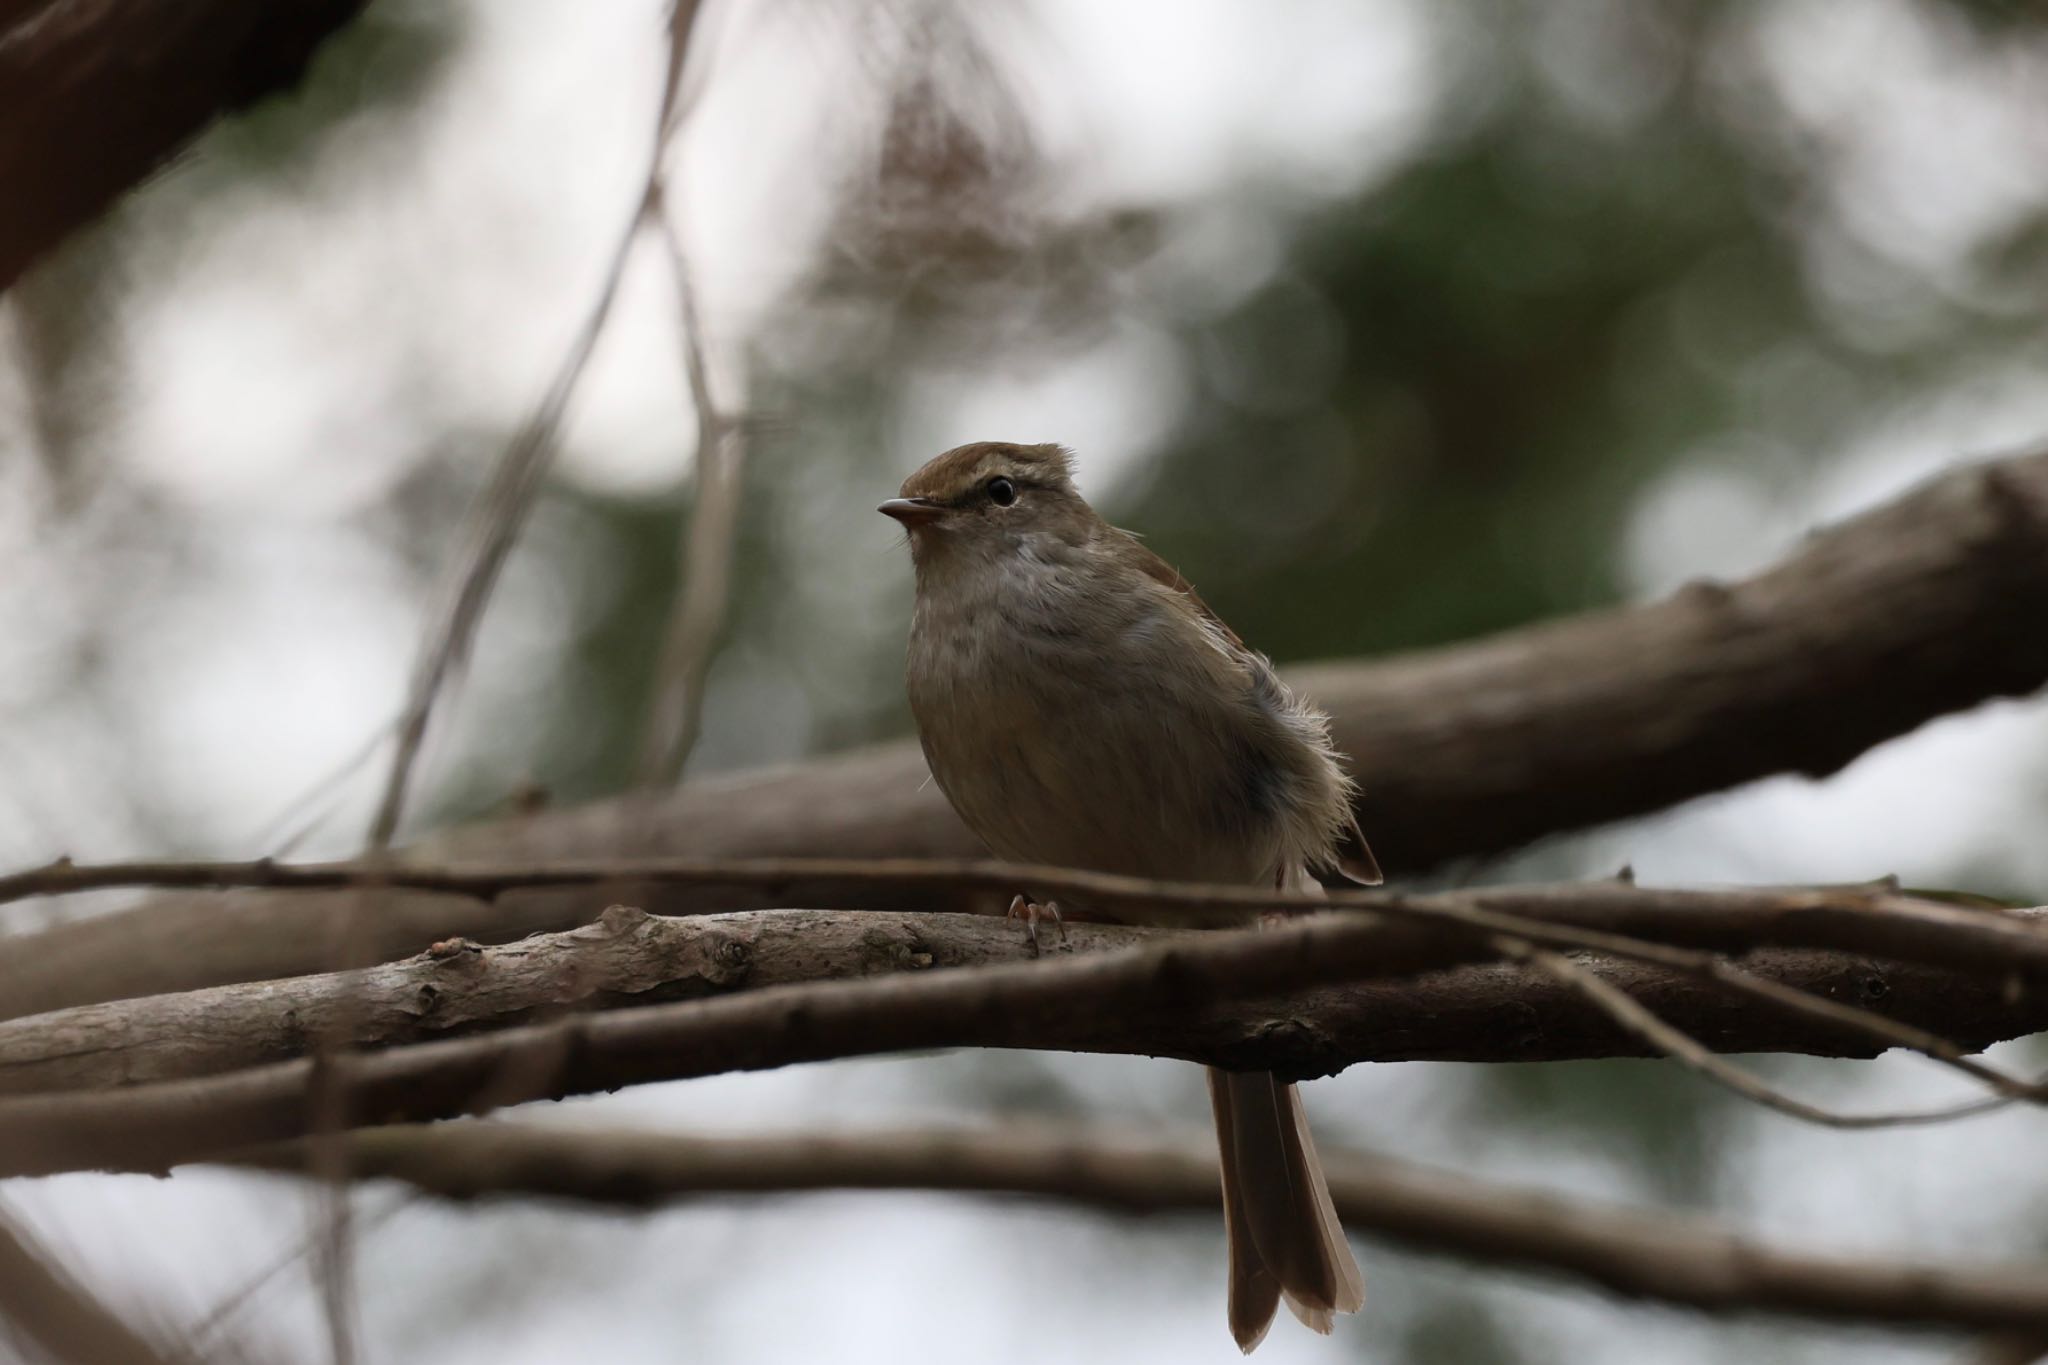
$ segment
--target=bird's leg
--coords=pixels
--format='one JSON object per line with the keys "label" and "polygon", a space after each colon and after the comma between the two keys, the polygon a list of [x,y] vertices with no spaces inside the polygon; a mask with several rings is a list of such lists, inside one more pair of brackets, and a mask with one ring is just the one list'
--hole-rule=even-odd
{"label": "bird's leg", "polygon": [[1057,928],[1059,939],[1064,944],[1068,936],[1057,903],[1050,901],[1040,903],[1020,894],[1013,897],[1006,914],[1007,919],[1022,919],[1025,924],[1027,938],[1035,955],[1040,949],[1038,925],[1041,918],[1049,917]]}
{"label": "bird's leg", "polygon": [[[1258,912],[1256,924],[1259,929],[1268,930],[1282,927],[1290,923],[1302,912],[1289,908],[1269,907]],[[1282,893],[1288,889],[1289,876],[1283,870],[1276,872],[1274,879],[1274,889]]]}
{"label": "bird's leg", "polygon": [[[1261,929],[1277,929],[1292,917],[1290,911],[1268,907],[1257,918],[1257,926]],[[1286,872],[1275,872],[1274,877],[1274,890],[1286,890]]]}

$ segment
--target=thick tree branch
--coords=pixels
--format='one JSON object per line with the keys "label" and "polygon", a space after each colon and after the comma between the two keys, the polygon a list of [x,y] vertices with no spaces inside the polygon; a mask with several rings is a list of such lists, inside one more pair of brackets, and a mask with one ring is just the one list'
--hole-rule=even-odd
{"label": "thick tree branch", "polygon": [[[2048,616],[2048,453],[1960,467],[1881,507],[1816,536],[1772,571],[1730,586],[1698,584],[1661,603],[1603,611],[1397,659],[1300,667],[1288,675],[1334,715],[1336,737],[1362,783],[1359,816],[1384,864],[1398,877],[1455,858],[1511,849],[1541,835],[1599,824],[1784,771],[1825,776],[1875,744],[1991,698],[2028,694],[2048,682],[2048,639],[2017,624]],[[930,783],[915,745],[901,744],[782,770],[705,783],[662,800],[631,798],[450,832],[422,851],[427,857],[766,856],[963,856],[979,851]]]}
{"label": "thick tree branch", "polygon": [[[1060,993],[1080,991],[1082,1012],[1101,1020],[1096,1004],[1166,1002],[1192,1007],[1203,1000],[1238,998],[1261,986],[1400,977],[1491,954],[1484,944],[1341,916],[1275,933],[1196,934],[1115,926],[1074,926],[1060,960],[1038,963],[1015,927],[988,917],[867,912],[770,911],[671,919],[616,906],[590,926],[490,949],[459,940],[385,967],[102,1004],[0,1024],[0,1093],[74,1091],[214,1075],[304,1056],[324,1036],[369,1049],[476,1033],[587,1011],[736,994],[726,1029],[750,1018],[769,1027],[834,1003],[827,995],[779,998],[764,988],[878,977],[853,1005],[857,1014],[925,1009],[941,997],[956,1020],[968,1002],[1022,1047],[1019,1019]],[[915,978],[952,967],[983,967],[979,975],[937,982]]]}
{"label": "thick tree branch", "polygon": [[[94,1005],[0,1022],[0,1093],[85,1089],[211,1075],[305,1055],[317,1040],[374,1049],[522,1023],[563,1012],[694,998],[771,985],[1021,961],[1032,954],[1013,926],[987,917],[876,912],[770,911],[671,919],[615,906],[595,924],[493,948],[453,939],[415,958],[383,966]],[[1789,1013],[1832,1035],[1927,1052],[2007,1093],[2022,1093],[2017,1083],[1967,1058],[1948,1040],[1864,1010],[1860,999],[1816,998],[1698,951],[1654,942],[1668,923],[1684,934],[1721,919],[1710,936],[1717,945],[1868,946],[1825,931],[1837,918],[1800,919],[1797,907],[1819,901],[1849,928],[1883,927],[1891,914],[1930,930],[2000,929],[2048,943],[2048,917],[2020,912],[1982,914],[1857,891],[1663,892],[1600,884],[1399,898],[1363,892],[1357,897],[1408,912],[1412,926],[1324,918],[1306,931],[1344,951],[1273,983],[1283,987],[1362,976],[1396,976],[1426,966],[1527,952],[1501,952],[1499,935],[1543,936],[1556,947],[1597,949]],[[1081,954],[1176,941],[1169,931],[1074,924],[1061,950]],[[1242,935],[1201,939],[1198,952],[1218,956],[1231,983],[1242,981],[1232,953],[1281,953],[1280,940]],[[2014,989],[2002,961],[1931,951],[1935,966],[1972,967],[2000,993]],[[1643,941],[1579,927],[1574,921],[1617,922],[1641,932]],[[1534,917],[1504,916],[1489,906],[1497,899],[1532,908]],[[1193,888],[1188,899],[1243,896],[1233,889]],[[1417,944],[1416,929],[1448,935]],[[1079,878],[1109,885],[1127,879]]]}
{"label": "thick tree branch", "polygon": [[[394,1178],[444,1198],[551,1197],[646,1210],[692,1198],[842,1189],[941,1190],[1057,1199],[1132,1213],[1216,1212],[1218,1185],[1213,1144],[1099,1138],[1007,1125],[999,1132],[929,1130],[832,1136],[711,1138],[649,1132],[498,1123],[367,1129],[351,1139],[352,1168],[361,1176]],[[1389,1157],[1324,1150],[1334,1204],[1348,1229],[1417,1249],[1584,1279],[1620,1295],[1721,1313],[1765,1311],[1906,1327],[2048,1328],[2048,1267],[1965,1264],[1933,1265],[1796,1252],[1755,1243],[1706,1220],[1571,1202],[1544,1193],[1483,1183]],[[274,1170],[301,1169],[300,1153],[286,1148],[250,1158]]]}
{"label": "thick tree branch", "polygon": [[[1659,604],[1603,612],[1407,658],[1300,670],[1292,675],[1335,713],[1337,735],[1365,784],[1360,815],[1384,861],[1398,873],[1639,812],[1779,771],[1827,773],[1863,750],[1945,712],[2036,689],[2048,678],[2048,635],[2016,624],[2048,617],[2048,454],[1961,468],[1814,539],[1772,572],[1727,588],[1697,587]],[[824,855],[957,857],[977,851],[926,776],[914,746],[896,745],[806,765],[454,831],[412,851],[414,861]],[[163,898],[142,910],[67,925],[16,945],[0,964],[0,1009],[20,1014],[103,999],[320,970],[325,948],[306,927],[334,905],[257,894]],[[707,908],[702,891],[657,885],[537,888],[504,893],[492,908],[468,898],[416,893],[384,896],[370,931],[383,956],[399,956],[456,933],[498,942],[581,923],[615,900],[662,912]],[[909,897],[886,908],[934,908],[931,900]],[[746,908],[729,896],[711,908]]]}
{"label": "thick tree branch", "polygon": [[[1075,948],[1139,943],[1059,960],[927,973],[925,966],[995,960],[1021,952],[1011,929],[980,917],[782,911],[664,922],[624,911],[556,943],[486,952],[455,944],[416,962],[323,983],[283,982],[101,1007],[16,1024],[15,1085],[101,1083],[112,1074],[183,1076],[305,1048],[308,1024],[338,1010],[374,1044],[499,1025],[496,1031],[335,1060],[356,1123],[455,1116],[540,1098],[803,1061],[932,1047],[985,1046],[1137,1053],[1312,1077],[1364,1060],[1524,1060],[1646,1054],[1638,1034],[1556,979],[1505,963],[1430,970],[1498,951],[1496,938],[1335,914],[1264,932],[1187,934],[1075,925]],[[157,1169],[241,1145],[303,1136],[313,1064],[301,1060],[104,1092],[28,1094],[0,1102],[0,1175],[86,1168]],[[1747,962],[1751,974],[1842,1003],[1882,1002],[1888,1014],[1969,1048],[2048,1027],[2048,993],[1999,980],[1837,954],[1766,949]],[[1695,974],[1635,962],[1592,960],[1601,977],[1715,1049],[1869,1056],[1884,1046],[1841,1022],[1763,1009]],[[562,1012],[671,990],[700,993],[744,983],[762,986],[730,997],[652,1004],[598,1016]],[[886,971],[879,979],[765,985],[766,980]],[[553,1021],[507,1028],[506,1021],[552,1015]]]}
{"label": "thick tree branch", "polygon": [[317,45],[359,13],[364,0],[188,0],[173,4],[108,4],[77,0],[0,0],[0,205],[0,292],[9,287],[32,261],[147,175],[217,116],[296,82]]}

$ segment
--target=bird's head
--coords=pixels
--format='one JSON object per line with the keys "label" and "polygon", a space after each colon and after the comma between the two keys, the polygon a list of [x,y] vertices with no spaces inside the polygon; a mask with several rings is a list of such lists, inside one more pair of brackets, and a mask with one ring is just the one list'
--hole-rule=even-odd
{"label": "bird's head", "polygon": [[917,562],[961,552],[992,555],[1024,546],[1036,535],[1074,542],[1090,534],[1098,519],[1073,485],[1071,454],[1059,445],[982,442],[957,447],[934,458],[904,481],[899,496],[882,503],[877,510],[904,525]]}

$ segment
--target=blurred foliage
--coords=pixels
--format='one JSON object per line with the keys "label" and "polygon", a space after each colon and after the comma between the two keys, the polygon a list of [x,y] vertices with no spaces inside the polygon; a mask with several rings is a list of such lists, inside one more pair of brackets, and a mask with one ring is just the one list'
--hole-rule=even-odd
{"label": "blurred foliage", "polygon": [[[1699,1208],[1712,1207],[1726,1137],[1754,1114],[1745,1104],[1684,1068],[1650,1059],[1493,1066],[1476,1071],[1462,1112],[1479,1130],[1508,1129],[1533,1137],[1540,1133],[1564,1150],[1602,1154],[1633,1175],[1644,1203]],[[1621,1113],[1630,1116],[1625,1124],[1613,1121]]]}
{"label": "blurred foliage", "polygon": [[136,255],[176,244],[200,225],[194,219],[236,193],[314,183],[313,164],[343,132],[399,113],[434,91],[436,75],[463,39],[464,21],[459,9],[430,0],[381,0],[319,47],[304,76],[292,87],[218,119],[205,134],[202,154],[187,153],[177,162],[177,173],[154,178],[146,196],[121,199],[103,220],[80,231],[6,296],[27,377],[37,455],[47,463],[60,490],[77,480],[68,463],[88,457],[86,437],[105,414],[96,410],[120,388],[121,296]]}
{"label": "blurred foliage", "polygon": [[1477,1307],[1454,1293],[1426,1296],[1420,1308],[1409,1316],[1401,1337],[1401,1359],[1420,1362],[1489,1362],[1493,1365],[1534,1365],[1555,1358],[1554,1353],[1538,1349],[1526,1335],[1514,1331],[1495,1314]]}
{"label": "blurred foliage", "polygon": [[246,178],[307,177],[308,165],[340,131],[364,121],[397,114],[434,91],[436,75],[461,42],[466,25],[461,9],[433,0],[379,0],[319,48],[303,79],[290,91],[272,96],[249,113],[223,119],[208,135],[204,157],[197,159],[188,187],[201,198]]}

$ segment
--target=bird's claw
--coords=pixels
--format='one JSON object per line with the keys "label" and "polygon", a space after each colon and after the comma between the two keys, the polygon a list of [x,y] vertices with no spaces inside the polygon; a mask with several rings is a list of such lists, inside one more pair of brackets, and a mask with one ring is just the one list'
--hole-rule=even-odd
{"label": "bird's claw", "polygon": [[1035,955],[1041,949],[1038,927],[1040,919],[1049,917],[1057,928],[1059,941],[1065,943],[1068,937],[1061,914],[1055,902],[1038,903],[1021,894],[1013,897],[1006,914],[1007,919],[1023,919],[1027,938]]}

